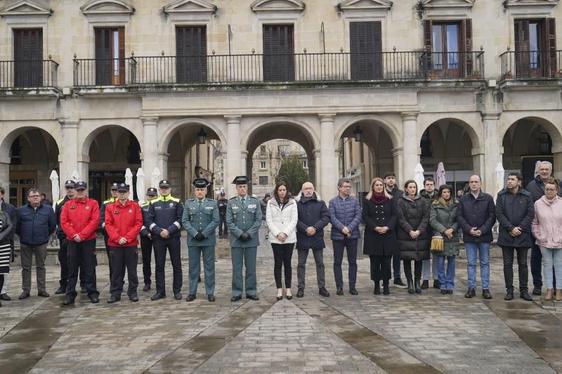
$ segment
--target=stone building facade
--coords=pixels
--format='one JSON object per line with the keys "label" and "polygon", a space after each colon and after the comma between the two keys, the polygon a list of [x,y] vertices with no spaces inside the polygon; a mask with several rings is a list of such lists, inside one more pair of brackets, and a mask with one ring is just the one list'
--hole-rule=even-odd
{"label": "stone building facade", "polygon": [[[458,181],[473,171],[482,175],[486,191],[497,187],[495,170],[500,162],[506,170],[521,169],[527,173],[535,159],[553,159],[556,176],[562,176],[562,110],[560,53],[555,45],[562,40],[562,6],[555,0],[241,0],[0,0],[0,185],[10,185],[10,194],[17,198],[31,184],[50,191],[49,171],[57,168],[62,180],[76,175],[89,179],[94,196],[103,195],[108,182],[126,168],[144,168],[146,185],[152,184],[152,172],[157,168],[185,198],[190,192],[186,184],[194,174],[194,148],[199,148],[199,165],[208,173],[218,173],[229,196],[235,191],[229,181],[248,170],[253,152],[266,141],[280,138],[298,142],[305,150],[313,179],[323,197],[334,194],[337,177],[361,169],[362,189],[372,177],[393,169],[401,182],[412,176],[419,161],[428,172],[441,160]],[[216,169],[213,160],[219,156],[225,164]],[[204,143],[197,147],[201,130],[205,133]],[[360,142],[351,141],[360,132]]]}

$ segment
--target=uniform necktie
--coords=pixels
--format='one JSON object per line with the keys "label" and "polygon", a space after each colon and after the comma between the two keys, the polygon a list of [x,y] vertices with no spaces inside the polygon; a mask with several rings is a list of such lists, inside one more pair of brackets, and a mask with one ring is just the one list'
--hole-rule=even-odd
{"label": "uniform necktie", "polygon": [[246,198],[242,197],[242,204],[244,208],[246,206],[245,202],[246,203],[245,199]]}

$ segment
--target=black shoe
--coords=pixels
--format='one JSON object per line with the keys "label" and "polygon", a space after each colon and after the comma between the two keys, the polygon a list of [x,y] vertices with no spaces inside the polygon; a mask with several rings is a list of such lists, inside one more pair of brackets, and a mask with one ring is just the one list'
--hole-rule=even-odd
{"label": "black shoe", "polygon": [[25,299],[29,297],[30,297],[30,293],[26,291],[23,291],[20,295],[18,299],[21,300]]}
{"label": "black shoe", "polygon": [[215,302],[216,300],[215,296],[213,295],[208,295],[207,297],[209,302]]}
{"label": "black shoe", "polygon": [[393,283],[395,284],[393,285],[400,286],[406,286],[406,284],[404,284],[404,282],[400,279],[402,278],[395,278]]}
{"label": "black shoe", "polygon": [[70,296],[71,295],[66,295],[64,300],[62,304],[63,305],[65,306],[74,304],[75,302],[75,301],[74,297]]}
{"label": "black shoe", "polygon": [[146,292],[150,290],[151,289],[151,285],[149,284],[145,284],[143,288],[143,292]]}
{"label": "black shoe", "polygon": [[152,302],[153,301],[154,301],[165,298],[166,296],[164,294],[156,293],[151,297]]}
{"label": "black shoe", "polygon": [[525,300],[528,301],[533,301],[532,297],[531,296],[528,292],[529,291],[525,289],[525,290],[520,291],[520,298]]}
{"label": "black shoe", "polygon": [[492,299],[492,296],[489,290],[490,289],[483,289],[482,293],[482,297],[485,299]]}
{"label": "black shoe", "polygon": [[109,304],[117,302],[121,300],[121,296],[111,295],[107,301],[108,304],[109,302]]}
{"label": "black shoe", "polygon": [[510,301],[514,299],[514,292],[512,288],[510,288],[506,290],[506,294],[503,300]]}
{"label": "black shoe", "polygon": [[381,291],[380,290],[380,285],[378,281],[374,283],[374,287],[373,294],[376,295],[380,295]]}
{"label": "black shoe", "polygon": [[260,298],[256,295],[246,295],[246,299],[252,300],[254,301],[258,301],[259,299]]}
{"label": "black shoe", "polygon": [[453,291],[454,290],[450,289],[448,291],[447,289],[447,294],[452,295],[453,295]]}
{"label": "black shoe", "polygon": [[433,284],[433,288],[436,289],[440,289],[440,285],[441,285],[439,280],[434,280]]}
{"label": "black shoe", "polygon": [[[304,289],[302,288],[298,288],[298,290],[296,296],[298,298],[302,298],[304,295]],[[320,293],[322,296],[322,289],[320,289]]]}
{"label": "black shoe", "polygon": [[421,285],[421,289],[428,289],[429,287],[429,282],[428,280],[424,280]]}
{"label": "black shoe", "polygon": [[350,288],[349,292],[350,294],[356,296],[354,295],[358,295],[358,290],[357,292],[356,288]]}
{"label": "black shoe", "polygon": [[291,295],[287,295],[285,296],[287,300],[290,300],[294,297]]}
{"label": "black shoe", "polygon": [[474,288],[469,288],[465,294],[464,297],[467,298],[472,298],[476,296],[476,293]]}
{"label": "black shoe", "polygon": [[414,294],[415,290],[414,289],[414,284],[412,280],[411,279],[407,279],[407,283],[408,291],[409,294]]}
{"label": "black shoe", "polygon": [[444,295],[448,294],[448,290],[443,289],[439,291],[441,292],[440,293],[443,295]]}
{"label": "black shoe", "polygon": [[192,294],[188,294],[187,299],[186,297],[186,302],[190,302],[195,300],[196,299],[196,295]]}
{"label": "black shoe", "polygon": [[532,293],[532,294],[536,296],[540,296],[542,293],[542,287],[534,287]]}
{"label": "black shoe", "polygon": [[[330,297],[330,294],[325,287],[321,287],[319,290],[319,295],[325,297]],[[304,295],[304,290],[303,293]],[[298,294],[297,295],[298,297]]]}
{"label": "black shoe", "polygon": [[283,296],[278,296],[276,297],[277,301],[279,301],[283,299]]}
{"label": "black shoe", "polygon": [[7,301],[11,301],[11,299],[7,293],[2,293],[4,294],[0,294],[0,300]]}
{"label": "black shoe", "polygon": [[237,296],[232,296],[231,298],[231,302],[235,302],[240,301],[242,297],[239,295]]}
{"label": "black shoe", "polygon": [[[420,289],[424,286],[420,287],[420,280],[418,279],[414,281],[414,285],[415,293],[420,294],[422,293],[422,289]],[[427,282],[427,286],[429,286],[428,280],[423,282]]]}
{"label": "black shoe", "polygon": [[90,302],[94,304],[99,303],[99,297],[96,295],[91,295],[93,296],[89,296]]}
{"label": "black shoe", "polygon": [[178,292],[174,294],[174,299],[177,300],[181,300],[182,298],[182,294],[179,292]]}
{"label": "black shoe", "polygon": [[39,291],[38,294],[39,297],[50,297],[50,294],[46,291]]}
{"label": "black shoe", "polygon": [[389,284],[387,283],[385,284],[383,284],[383,295],[389,295],[390,293],[389,288]]}
{"label": "black shoe", "polygon": [[55,294],[65,294],[66,290],[66,287],[60,286],[55,292]]}
{"label": "black shoe", "polygon": [[342,288],[338,288],[336,292],[336,293],[338,296],[342,296],[344,293],[343,294],[343,290]]}
{"label": "black shoe", "polygon": [[139,298],[137,294],[136,293],[129,295],[129,300],[132,302],[138,302],[139,300]]}

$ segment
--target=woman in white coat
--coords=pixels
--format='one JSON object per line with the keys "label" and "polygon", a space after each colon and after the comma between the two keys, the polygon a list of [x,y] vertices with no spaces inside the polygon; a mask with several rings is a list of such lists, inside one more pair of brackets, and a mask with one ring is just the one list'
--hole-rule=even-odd
{"label": "woman in white coat", "polygon": [[298,220],[298,214],[296,201],[290,195],[285,182],[282,181],[276,184],[274,191],[274,196],[268,201],[266,211],[266,222],[270,232],[269,238],[274,254],[274,274],[277,290],[277,300],[282,300],[284,291],[281,274],[284,267],[285,283],[285,295],[287,299],[292,299],[291,286],[292,271],[291,264],[292,255],[296,239],[296,227]]}

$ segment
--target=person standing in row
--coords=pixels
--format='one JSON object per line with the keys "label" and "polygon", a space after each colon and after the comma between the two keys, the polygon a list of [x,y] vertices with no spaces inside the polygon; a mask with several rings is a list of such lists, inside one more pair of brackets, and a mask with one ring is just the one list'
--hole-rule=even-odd
{"label": "person standing in row", "polygon": [[184,205],[182,220],[182,225],[188,234],[188,243],[189,283],[189,291],[186,301],[190,302],[196,299],[198,284],[200,277],[200,272],[201,254],[203,257],[205,288],[208,301],[213,303],[215,300],[214,292],[215,286],[215,257],[216,235],[216,228],[219,224],[219,215],[217,202],[215,200],[206,198],[209,182],[203,178],[198,178],[193,181],[194,193],[194,198],[188,199]]}
{"label": "person standing in row", "polygon": [[[429,289],[429,279],[433,277],[433,288],[440,289],[440,287],[437,272],[435,256],[432,254],[430,259],[422,261],[422,282],[421,289]],[[437,198],[438,193],[437,192],[434,180],[432,177],[426,177],[424,181],[424,188],[420,192],[420,196],[426,200],[427,204],[431,207],[432,204]]]}
{"label": "person standing in row", "polygon": [[183,206],[178,198],[172,197],[170,183],[166,180],[159,181],[160,196],[151,202],[147,216],[146,223],[152,236],[155,254],[156,292],[151,298],[152,302],[166,297],[165,280],[165,271],[166,253],[169,252],[171,262],[173,269],[173,289],[174,297],[177,301],[182,299],[181,291],[183,280],[181,261],[181,244],[180,240],[181,236],[181,220],[183,212]]}
{"label": "person standing in row", "polygon": [[297,231],[297,241],[298,261],[297,276],[298,286],[297,297],[301,299],[304,295],[306,272],[306,264],[309,251],[312,250],[316,267],[317,284],[319,289],[319,295],[326,297],[331,296],[325,287],[325,268],[323,260],[323,251],[325,247],[324,236],[324,227],[330,223],[330,215],[327,206],[319,197],[315,191],[314,185],[310,182],[306,182],[302,185],[300,198],[297,203],[298,214]]}
{"label": "person standing in row", "polygon": [[[436,200],[432,202],[430,213],[430,225],[432,230],[442,236],[443,240],[443,250],[439,252],[435,252],[434,260],[436,263],[440,289],[442,294],[453,294],[456,265],[456,257],[459,253],[459,233],[457,219],[457,212],[458,202],[454,196],[452,187],[448,185],[441,185]],[[447,265],[445,270],[445,261],[447,261]]]}
{"label": "person standing in row", "polygon": [[99,206],[97,201],[88,197],[86,192],[87,186],[86,182],[82,181],[75,182],[76,197],[65,204],[61,214],[61,226],[68,240],[68,255],[69,277],[65,299],[62,305],[67,305],[74,304],[77,293],[75,289],[78,277],[78,271],[83,272],[86,291],[91,302],[94,303],[99,303],[99,293],[96,287],[96,280],[95,271],[96,261],[95,256],[96,238],[96,234],[99,224]]}
{"label": "person standing in row", "polygon": [[149,212],[151,202],[155,200],[158,196],[156,187],[149,187],[146,192],[146,200],[140,205],[143,221],[143,225],[141,228],[140,235],[141,249],[143,265],[143,278],[144,284],[143,291],[146,292],[151,289],[151,277],[152,273],[151,268],[151,261],[153,249],[153,239],[152,234],[148,228],[147,223],[147,216]]}
{"label": "person standing in row", "polygon": [[[68,271],[68,242],[63,230],[62,229],[60,220],[62,209],[68,201],[74,198],[75,194],[75,182],[72,180],[66,180],[64,185],[66,193],[64,197],[55,202],[55,215],[57,227],[56,234],[59,241],[58,259],[60,266],[60,274],[59,287],[55,292],[55,294],[62,294],[66,293],[66,288],[69,274]],[[83,284],[82,280],[83,276],[81,272],[80,276],[81,280],[81,287]]]}
{"label": "person standing in row", "polygon": [[493,239],[492,232],[492,228],[495,222],[495,208],[492,196],[486,193],[481,190],[481,178],[477,175],[472,175],[469,179],[469,192],[463,195],[459,202],[457,213],[457,221],[463,232],[463,239],[467,257],[468,289],[465,295],[466,298],[471,298],[476,296],[476,264],[478,256],[480,260],[480,270],[482,286],[482,295],[484,299],[491,299],[492,296],[489,290],[490,268],[489,261],[489,255],[490,245]]}
{"label": "person standing in row", "polygon": [[531,226],[534,215],[534,203],[531,194],[521,187],[522,179],[522,175],[518,172],[511,172],[508,176],[505,188],[498,193],[496,201],[496,215],[499,225],[499,233],[497,244],[502,248],[506,294],[504,300],[513,300],[514,296],[513,281],[513,268],[514,252],[517,251],[517,256],[519,279],[519,290],[521,298],[528,301],[533,301],[528,291],[528,267],[527,263],[528,255],[528,250],[532,244]]}
{"label": "person standing in row", "polygon": [[[560,197],[560,182],[552,177],[544,181],[544,187],[545,195],[538,199],[534,204],[535,216],[532,225],[532,232],[542,252],[544,277],[547,290],[544,301],[550,301],[553,299],[554,285],[556,289],[556,301],[562,301],[562,197]],[[554,275],[556,275],[556,281],[554,281]]]}
{"label": "person standing in row", "polygon": [[[429,258],[429,237],[428,233],[429,215],[429,204],[422,198],[418,194],[418,187],[416,182],[412,180],[408,180],[404,185],[404,194],[400,199],[397,204],[398,227],[397,234],[398,245],[403,262],[408,286],[408,293],[422,293],[420,284],[422,268],[422,261]],[[412,280],[412,268],[411,261],[414,261],[414,277]]]}
{"label": "person standing in row", "polygon": [[349,291],[351,295],[358,295],[356,287],[357,271],[357,244],[359,236],[359,226],[361,222],[361,208],[357,199],[351,195],[351,182],[348,178],[343,178],[338,181],[338,195],[329,202],[330,221],[332,225],[331,238],[333,243],[334,255],[334,262],[333,266],[337,295],[343,295],[343,283],[342,266],[344,250],[347,249],[348,269]]}
{"label": "person standing in row", "polygon": [[[384,175],[384,179],[385,187],[386,192],[393,197],[392,201],[394,202],[394,211],[396,212],[397,208],[396,205],[400,198],[404,192],[397,187],[396,176],[394,172],[389,172]],[[392,258],[393,275],[394,281],[394,285],[401,287],[405,286],[401,278],[401,263],[400,252],[397,245],[396,249],[393,253]]]}
{"label": "person standing in row", "polygon": [[38,296],[45,297],[50,296],[46,289],[46,277],[45,260],[47,256],[47,245],[51,234],[53,234],[56,228],[56,219],[52,207],[41,203],[41,196],[39,190],[32,188],[28,190],[27,197],[28,203],[17,210],[17,215],[16,232],[20,239],[21,247],[22,287],[22,293],[19,297],[20,300],[30,297],[31,283],[31,277],[32,257],[35,256]]}
{"label": "person standing in row", "polygon": [[371,278],[374,282],[374,295],[380,295],[380,283],[381,279],[383,283],[383,294],[386,295],[390,294],[389,287],[389,283],[391,276],[391,261],[393,253],[397,250],[397,244],[395,230],[397,217],[395,213],[395,205],[390,194],[384,189],[384,181],[380,178],[374,178],[371,184],[371,188],[363,205],[362,216],[365,223],[364,244],[364,254],[369,255],[370,261],[370,270]]}
{"label": "person standing in row", "polygon": [[128,280],[128,289],[127,294],[131,302],[136,302],[139,300],[137,291],[138,285],[137,267],[138,257],[138,242],[137,238],[142,226],[142,214],[138,203],[129,199],[129,185],[124,183],[120,183],[117,188],[117,199],[114,203],[106,205],[105,214],[105,227],[108,237],[108,243],[113,271],[110,284],[110,297],[106,302],[113,303],[120,301],[124,283],[125,268],[127,270]]}
{"label": "person standing in row", "polygon": [[[272,248],[274,256],[274,275],[277,291],[277,300],[282,300],[284,292],[287,299],[292,299],[291,283],[292,279],[292,271],[291,262],[293,251],[296,241],[296,227],[298,220],[298,209],[295,200],[291,198],[287,185],[283,180],[276,184],[273,194],[273,198],[269,199],[266,210],[266,220],[270,233],[269,238]],[[282,276],[282,268],[284,268],[285,284],[285,289],[283,289]]]}
{"label": "person standing in row", "polygon": [[107,205],[112,204],[119,198],[117,197],[118,193],[117,189],[120,183],[114,182],[111,185],[111,196],[101,204],[100,209],[100,228],[103,234],[105,247],[108,260],[109,271],[110,275],[110,279],[112,279],[112,266],[110,253],[109,248],[107,231],[105,229],[105,210]]}
{"label": "person standing in row", "polygon": [[14,235],[17,217],[16,214],[16,208],[12,205],[8,203],[4,200],[5,192],[4,188],[0,186],[0,211],[5,212],[9,218],[11,223],[11,230],[4,239],[9,241],[10,244],[9,251],[4,248],[3,253],[8,253],[8,263],[3,265],[6,272],[0,271],[0,300],[6,301],[10,301],[11,299],[7,293],[8,285],[8,274],[10,263],[14,261]]}
{"label": "person standing in row", "polygon": [[[9,273],[10,268],[11,254],[10,237],[12,230],[13,225],[9,216],[6,211],[0,210],[0,284],[0,289],[2,288],[5,276]],[[11,300],[8,296],[7,300],[3,298],[1,299],[7,301]],[[0,306],[2,305],[0,300]]]}

